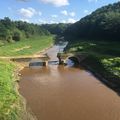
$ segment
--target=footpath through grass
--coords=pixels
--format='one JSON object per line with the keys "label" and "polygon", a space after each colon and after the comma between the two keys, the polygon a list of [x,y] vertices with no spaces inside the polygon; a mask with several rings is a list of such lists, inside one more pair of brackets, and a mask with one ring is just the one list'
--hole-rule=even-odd
{"label": "footpath through grass", "polygon": [[53,36],[34,36],[34,37],[27,39],[22,40],[18,42],[12,43],[8,43],[4,45],[3,44],[0,48],[0,56],[20,56],[31,55],[48,47],[53,44]]}
{"label": "footpath through grass", "polygon": [[89,56],[80,64],[83,64],[88,67],[91,68],[94,73],[97,73],[101,75],[101,76],[109,81],[119,84],[120,87],[120,43],[118,42],[112,42],[94,41],[86,41],[80,40],[82,41],[76,41],[69,43],[66,49],[66,51],[74,53],[86,54]]}

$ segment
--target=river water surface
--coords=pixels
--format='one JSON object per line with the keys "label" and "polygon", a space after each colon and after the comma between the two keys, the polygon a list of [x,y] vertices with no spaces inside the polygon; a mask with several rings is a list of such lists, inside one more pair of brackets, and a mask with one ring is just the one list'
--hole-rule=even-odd
{"label": "river water surface", "polygon": [[[54,65],[50,65],[47,67],[33,69],[31,68],[25,68],[21,71],[22,77],[21,75],[21,80],[19,84],[20,86],[20,92],[24,97],[27,101],[28,105],[39,120],[120,120],[120,97],[114,92],[101,83],[98,79],[88,72],[80,68],[76,68],[65,66]],[[56,55],[59,49],[58,45],[53,47],[54,48],[50,48],[47,52],[51,59],[52,60],[57,60]]]}

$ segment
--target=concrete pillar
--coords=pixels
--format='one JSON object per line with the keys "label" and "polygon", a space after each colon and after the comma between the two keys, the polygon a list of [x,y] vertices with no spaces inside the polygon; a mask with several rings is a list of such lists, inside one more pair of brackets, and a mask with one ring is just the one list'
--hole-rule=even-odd
{"label": "concrete pillar", "polygon": [[48,66],[48,61],[44,61],[46,62],[46,66]]}
{"label": "concrete pillar", "polygon": [[48,66],[48,61],[44,61],[43,64],[43,66]]}
{"label": "concrete pillar", "polygon": [[58,52],[57,57],[59,61],[59,64],[62,64],[63,63],[61,58],[61,54],[59,53]]}

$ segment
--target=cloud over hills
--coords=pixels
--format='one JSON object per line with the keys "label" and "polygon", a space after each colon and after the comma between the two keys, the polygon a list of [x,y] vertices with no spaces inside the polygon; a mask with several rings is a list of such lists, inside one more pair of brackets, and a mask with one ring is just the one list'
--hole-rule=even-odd
{"label": "cloud over hills", "polygon": [[19,13],[22,17],[27,18],[32,18],[33,16],[38,14],[40,17],[42,14],[42,12],[38,11],[37,11],[33,8],[31,7],[27,7],[29,8],[22,8],[18,10]]}
{"label": "cloud over hills", "polygon": [[57,7],[59,7],[69,5],[69,1],[67,0],[38,0],[41,1],[44,3],[48,4],[52,4],[56,6]]}

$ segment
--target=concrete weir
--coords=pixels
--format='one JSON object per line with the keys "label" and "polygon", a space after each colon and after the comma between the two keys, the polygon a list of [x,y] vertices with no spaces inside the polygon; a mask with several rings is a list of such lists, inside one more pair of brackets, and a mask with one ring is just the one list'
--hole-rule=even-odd
{"label": "concrete weir", "polygon": [[38,61],[36,62],[31,62],[29,63],[29,67],[36,66],[48,66],[48,61]]}
{"label": "concrete weir", "polygon": [[78,65],[79,64],[84,60],[87,56],[79,53],[74,55],[72,54],[58,53],[57,55],[59,62],[60,66],[62,64],[67,64],[64,62],[68,59],[72,60],[74,63]]}
{"label": "concrete weir", "polygon": [[29,56],[14,57],[11,57],[10,60],[15,62],[22,63],[26,66],[30,66],[28,67],[33,66],[47,66],[48,64],[49,57],[45,54],[41,55],[31,56]]}
{"label": "concrete weir", "polygon": [[75,55],[68,58],[68,59],[72,60],[75,64],[79,64],[88,56],[81,54],[77,54]]}

